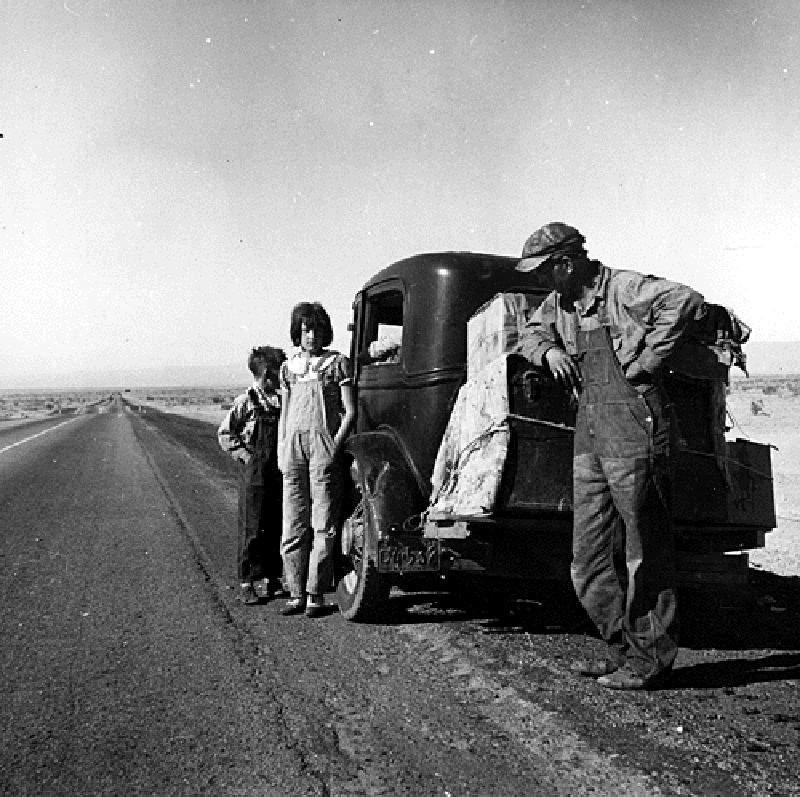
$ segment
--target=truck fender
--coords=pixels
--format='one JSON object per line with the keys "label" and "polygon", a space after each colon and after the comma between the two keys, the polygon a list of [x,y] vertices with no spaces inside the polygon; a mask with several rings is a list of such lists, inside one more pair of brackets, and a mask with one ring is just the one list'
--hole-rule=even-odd
{"label": "truck fender", "polygon": [[426,509],[430,492],[411,461],[401,441],[395,433],[386,426],[375,430],[355,435],[348,440],[346,451],[352,459],[351,474],[365,504],[365,509],[371,518],[374,529],[380,538],[400,531],[405,520]]}

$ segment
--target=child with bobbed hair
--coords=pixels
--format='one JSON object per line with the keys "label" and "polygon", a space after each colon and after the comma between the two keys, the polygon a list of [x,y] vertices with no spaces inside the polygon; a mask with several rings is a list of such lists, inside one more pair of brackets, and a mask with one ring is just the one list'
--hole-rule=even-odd
{"label": "child with bobbed hair", "polygon": [[348,357],[327,348],[333,340],[333,329],[327,312],[320,303],[303,302],[293,307],[290,323],[290,338],[300,351],[281,365],[280,380],[282,404],[279,431],[279,466],[283,474],[283,528],[281,546],[286,581],[291,595],[282,613],[287,615],[304,613],[309,617],[317,617],[324,613],[324,594],[332,586],[334,545],[341,507],[343,486],[340,454],[355,420],[355,405]]}
{"label": "child with bobbed hair", "polygon": [[277,446],[280,400],[277,392],[280,367],[287,357],[282,349],[269,346],[254,347],[248,358],[248,367],[255,380],[247,392],[235,399],[217,433],[220,446],[239,463],[238,498],[238,572],[241,600],[248,605],[258,604],[261,598],[271,598],[283,594],[282,575],[282,559],[280,554],[282,479],[277,460]]}

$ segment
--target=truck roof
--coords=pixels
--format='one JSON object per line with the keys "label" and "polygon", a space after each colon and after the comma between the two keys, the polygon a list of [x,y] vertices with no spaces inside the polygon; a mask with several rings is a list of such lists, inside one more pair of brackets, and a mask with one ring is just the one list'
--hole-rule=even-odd
{"label": "truck roof", "polygon": [[520,258],[493,254],[457,251],[418,254],[395,262],[378,272],[364,284],[362,289],[366,290],[385,281],[398,278],[408,282],[431,280],[432,273],[443,281],[481,286],[480,291],[484,295],[490,290],[492,295],[499,291],[551,291],[553,286],[547,283],[538,272],[519,272],[515,270]]}
{"label": "truck roof", "polygon": [[[467,321],[475,312],[501,291],[545,295],[552,289],[538,272],[521,272],[514,269],[520,260],[514,257],[472,252],[441,252],[420,254],[393,263],[375,274],[364,286],[353,306],[357,306],[365,295],[368,303],[397,305],[398,294],[402,295],[403,356],[402,361],[404,372],[418,376],[431,375],[454,369],[461,370],[465,367],[467,352]],[[370,342],[362,338],[356,346]]]}

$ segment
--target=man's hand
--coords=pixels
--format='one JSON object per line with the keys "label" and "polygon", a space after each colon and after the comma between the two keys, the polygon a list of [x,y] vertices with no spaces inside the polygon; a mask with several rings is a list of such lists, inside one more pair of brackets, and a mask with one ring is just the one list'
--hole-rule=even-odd
{"label": "man's hand", "polygon": [[579,393],[581,389],[581,377],[579,368],[575,362],[563,349],[556,347],[552,347],[546,351],[544,358],[554,378],[562,387],[575,394]]}
{"label": "man's hand", "polygon": [[635,361],[630,363],[625,372],[625,376],[629,383],[635,387],[648,386],[652,384],[654,379],[653,374],[643,368]]}

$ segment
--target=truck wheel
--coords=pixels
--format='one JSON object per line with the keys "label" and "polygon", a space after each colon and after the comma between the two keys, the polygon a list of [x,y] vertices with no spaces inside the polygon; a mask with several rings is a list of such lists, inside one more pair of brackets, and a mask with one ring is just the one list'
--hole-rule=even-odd
{"label": "truck wheel", "polygon": [[375,559],[377,548],[377,535],[365,510],[363,501],[360,501],[353,512],[344,522],[341,535],[342,563],[343,574],[338,583],[336,591],[336,598],[340,612],[346,619],[359,622],[379,621],[385,614],[391,583],[387,576],[377,571]]}

